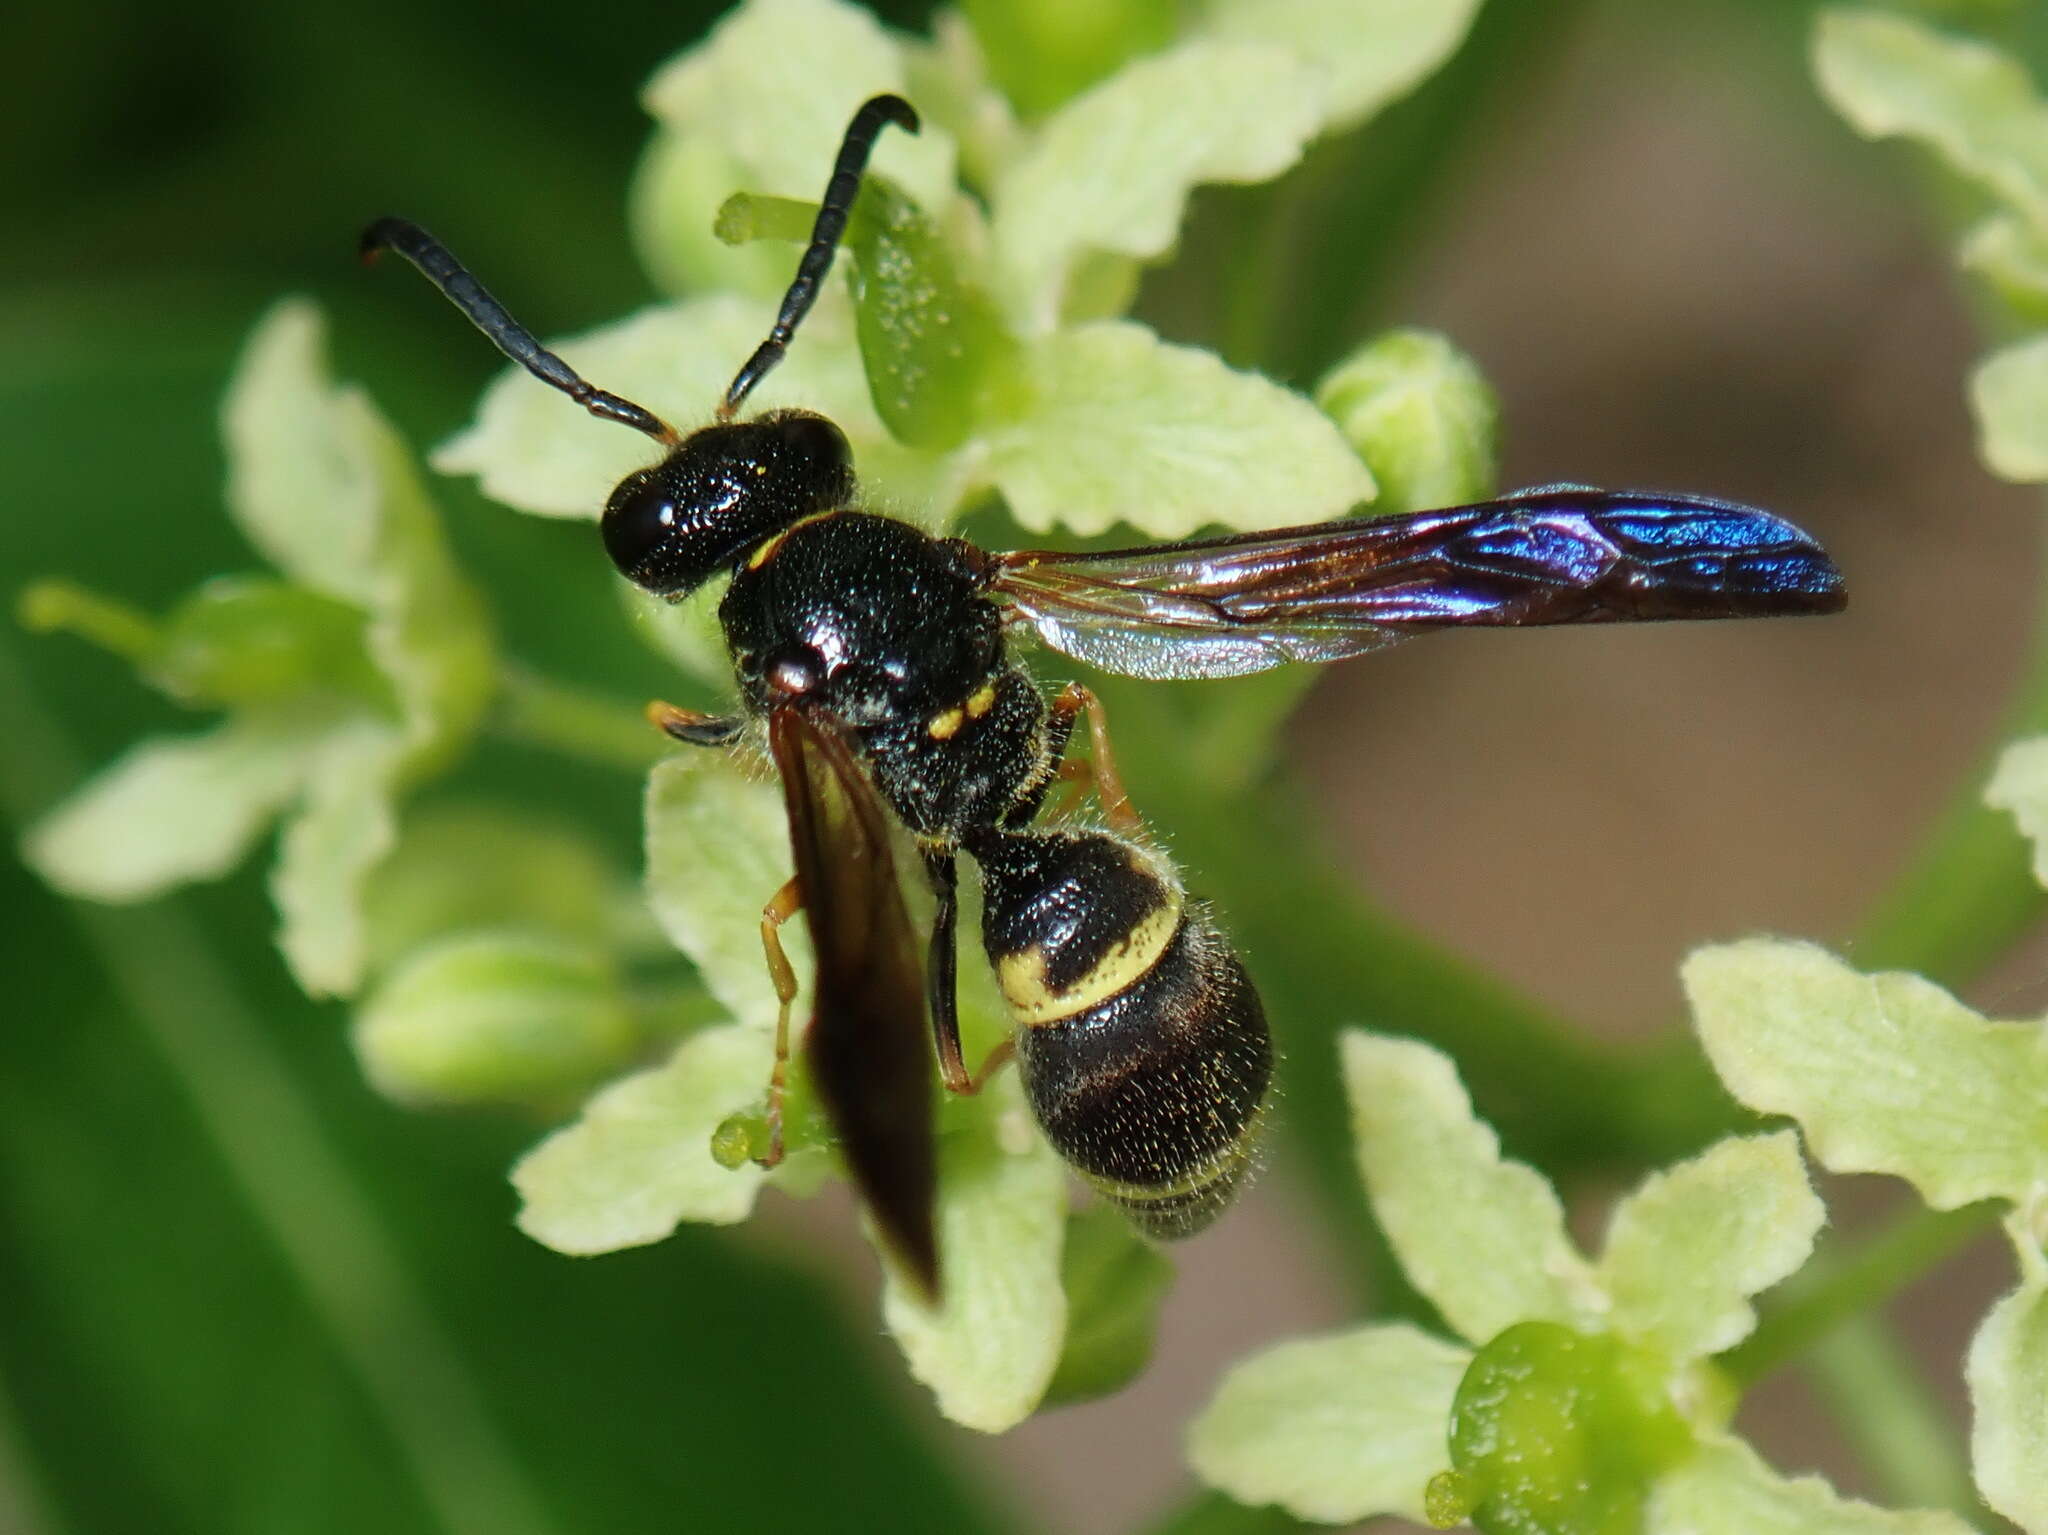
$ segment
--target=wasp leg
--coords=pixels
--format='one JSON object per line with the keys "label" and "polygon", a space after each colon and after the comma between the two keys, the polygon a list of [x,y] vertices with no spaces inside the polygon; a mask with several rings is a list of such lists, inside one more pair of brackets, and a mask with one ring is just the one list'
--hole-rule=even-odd
{"label": "wasp leg", "polygon": [[1110,828],[1125,835],[1137,835],[1142,829],[1142,822],[1131,803],[1117,769],[1109,737],[1106,712],[1097,695],[1080,683],[1070,683],[1054,700],[1050,708],[1056,725],[1063,720],[1070,735],[1076,717],[1085,709],[1088,719],[1090,746],[1089,773]]}
{"label": "wasp leg", "polygon": [[979,1093],[988,1080],[1014,1053],[1014,1041],[1006,1040],[994,1047],[977,1071],[968,1072],[960,1036],[957,1005],[957,867],[955,852],[926,851],[924,858],[936,902],[927,977],[929,1007],[943,1084],[949,1092],[969,1096]]}
{"label": "wasp leg", "polygon": [[779,929],[804,906],[799,882],[793,878],[785,883],[763,909],[760,932],[767,965],[778,1002],[773,1061],[768,1090],[766,1116],[769,1132],[769,1147],[765,1154],[755,1159],[762,1167],[774,1167],[784,1158],[783,1112],[789,1060],[789,1027],[791,1008],[798,992],[798,981],[780,940]]}
{"label": "wasp leg", "polygon": [[713,716],[656,700],[646,705],[646,716],[651,724],[674,739],[697,746],[724,746],[737,739],[745,727],[745,721],[738,717]]}

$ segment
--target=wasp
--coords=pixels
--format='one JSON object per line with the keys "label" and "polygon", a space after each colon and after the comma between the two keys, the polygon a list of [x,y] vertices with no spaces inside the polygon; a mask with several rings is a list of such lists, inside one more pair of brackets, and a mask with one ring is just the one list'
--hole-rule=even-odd
{"label": "wasp", "polygon": [[[663,456],[619,482],[601,513],[603,547],[628,580],[672,600],[726,577],[719,613],[743,712],[726,718],[652,704],[649,716],[679,742],[722,749],[765,737],[786,805],[795,876],[765,907],[761,941],[780,1000],[764,1162],[778,1158],[797,980],[777,934],[801,910],[817,955],[803,1057],[852,1179],[889,1247],[928,1296],[938,1294],[933,1072],[952,1093],[971,1093],[1013,1056],[1037,1122],[1064,1159],[1150,1237],[1176,1239],[1203,1229],[1225,1208],[1251,1165],[1274,1063],[1260,997],[1230,942],[1142,827],[1117,775],[1101,704],[1079,684],[1049,697],[1014,653],[1024,637],[1108,672],[1150,679],[1220,678],[1359,655],[1428,629],[1819,614],[1844,606],[1843,580],[1818,542],[1774,514],[1715,499],[1558,486],[1444,510],[1099,552],[988,551],[861,508],[849,442],[823,415],[791,408],[740,420],[747,394],[782,357],[831,268],[875,141],[887,125],[918,131],[910,104],[883,94],[852,117],[795,275],[767,337],[739,369],[708,426],[684,434],[643,407],[591,385],[517,323],[442,245],[414,223],[384,218],[363,234],[364,257],[389,248],[412,262],[510,359],[601,418],[647,434]],[[974,1070],[963,1057],[955,1000],[960,855],[980,871],[983,948],[1016,1027]],[[935,899],[931,930],[921,946],[899,886],[892,822],[907,830]],[[1103,825],[1040,820],[1061,777],[1092,777]],[[1091,754],[1062,774],[1068,744],[1085,718]]]}

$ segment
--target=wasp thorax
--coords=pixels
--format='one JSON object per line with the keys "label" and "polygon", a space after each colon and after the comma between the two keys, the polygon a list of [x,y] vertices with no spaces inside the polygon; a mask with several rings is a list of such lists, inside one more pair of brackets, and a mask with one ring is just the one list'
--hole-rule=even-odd
{"label": "wasp thorax", "polygon": [[680,596],[745,558],[752,549],[806,516],[847,505],[855,488],[850,448],[843,434],[827,419],[807,412],[785,411],[747,422],[712,425],[691,434],[660,463],[627,476],[614,490],[603,513],[601,529],[607,551],[621,572],[639,585],[661,595]]}

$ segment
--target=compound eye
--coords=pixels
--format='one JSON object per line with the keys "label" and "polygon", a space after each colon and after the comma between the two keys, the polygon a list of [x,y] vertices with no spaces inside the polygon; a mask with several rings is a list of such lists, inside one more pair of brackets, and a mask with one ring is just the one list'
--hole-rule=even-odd
{"label": "compound eye", "polygon": [[640,470],[620,482],[609,499],[601,520],[601,533],[607,551],[618,570],[634,579],[674,536],[681,514],[673,493],[661,483],[653,470]]}
{"label": "compound eye", "polygon": [[789,451],[805,463],[808,474],[817,485],[845,483],[851,489],[852,448],[841,430],[830,420],[810,412],[790,411],[775,418],[772,424]]}

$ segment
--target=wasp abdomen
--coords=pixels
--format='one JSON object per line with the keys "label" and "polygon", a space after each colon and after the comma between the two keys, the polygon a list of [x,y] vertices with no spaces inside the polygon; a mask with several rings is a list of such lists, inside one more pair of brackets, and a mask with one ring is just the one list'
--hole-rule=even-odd
{"label": "wasp abdomen", "polygon": [[1034,1113],[1057,1151],[1146,1233],[1162,1239],[1189,1236],[1209,1224],[1228,1203],[1250,1166],[1271,1071],[1271,1045],[1262,1006],[1241,964],[1201,908],[1189,905],[1175,872],[1160,857],[1124,839],[1097,832],[995,834],[972,846],[984,872],[984,944],[1018,1024],[1017,1061]]}

